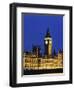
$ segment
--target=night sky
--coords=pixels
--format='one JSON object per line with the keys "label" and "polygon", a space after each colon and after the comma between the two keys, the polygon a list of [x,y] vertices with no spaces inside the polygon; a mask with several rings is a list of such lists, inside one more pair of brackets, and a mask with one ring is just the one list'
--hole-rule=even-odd
{"label": "night sky", "polygon": [[52,52],[53,52],[55,48],[56,53],[61,49],[62,51],[63,47],[63,16],[61,15],[46,15],[32,14],[24,14],[22,15],[23,17],[23,33],[24,37],[23,35],[23,40],[24,44],[23,42],[24,46],[23,44],[23,50],[26,51],[32,51],[32,45],[40,45],[41,49],[41,52],[44,53],[44,38],[46,34],[48,27],[49,29],[49,31],[53,41],[51,42],[53,42],[52,45],[53,43],[52,48]]}

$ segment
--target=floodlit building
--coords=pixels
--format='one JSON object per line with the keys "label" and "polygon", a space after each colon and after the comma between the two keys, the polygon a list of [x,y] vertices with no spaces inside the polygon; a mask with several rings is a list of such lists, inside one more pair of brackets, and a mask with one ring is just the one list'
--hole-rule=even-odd
{"label": "floodlit building", "polygon": [[52,53],[52,37],[50,35],[49,31],[47,31],[44,39],[44,46],[45,52],[44,50],[44,54],[43,56],[40,52],[40,46],[33,46],[32,51],[33,52],[24,52],[23,55],[23,69],[26,70],[41,70],[46,69],[44,70],[49,69],[54,69],[63,68],[63,52],[60,50],[59,50],[57,55],[55,52],[55,50],[53,54]]}

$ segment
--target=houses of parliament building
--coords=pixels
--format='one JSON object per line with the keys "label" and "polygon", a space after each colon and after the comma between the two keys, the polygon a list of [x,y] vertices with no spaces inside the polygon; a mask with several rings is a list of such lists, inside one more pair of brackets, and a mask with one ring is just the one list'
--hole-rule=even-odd
{"label": "houses of parliament building", "polygon": [[50,35],[49,31],[47,31],[45,36],[44,39],[44,54],[42,55],[40,51],[40,46],[33,46],[32,51],[30,52],[24,52],[23,55],[23,70],[49,70],[52,69],[50,70],[57,69],[63,69],[63,51],[59,50],[57,54],[56,54],[55,50],[53,54],[52,53],[52,43],[53,41],[51,36]]}

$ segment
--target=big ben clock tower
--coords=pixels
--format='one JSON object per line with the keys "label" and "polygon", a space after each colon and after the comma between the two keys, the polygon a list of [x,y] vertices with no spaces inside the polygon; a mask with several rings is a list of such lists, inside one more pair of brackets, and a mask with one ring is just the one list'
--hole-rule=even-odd
{"label": "big ben clock tower", "polygon": [[48,57],[52,55],[52,39],[49,32],[49,29],[48,29],[45,36],[44,41],[45,51],[45,55],[49,56]]}

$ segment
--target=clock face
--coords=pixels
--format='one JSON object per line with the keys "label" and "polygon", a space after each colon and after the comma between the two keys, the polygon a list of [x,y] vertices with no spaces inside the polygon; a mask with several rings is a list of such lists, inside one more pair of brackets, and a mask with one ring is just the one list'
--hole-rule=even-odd
{"label": "clock face", "polygon": [[53,42],[50,41],[49,43],[51,44]]}
{"label": "clock face", "polygon": [[48,41],[45,41],[45,44],[48,44]]}

